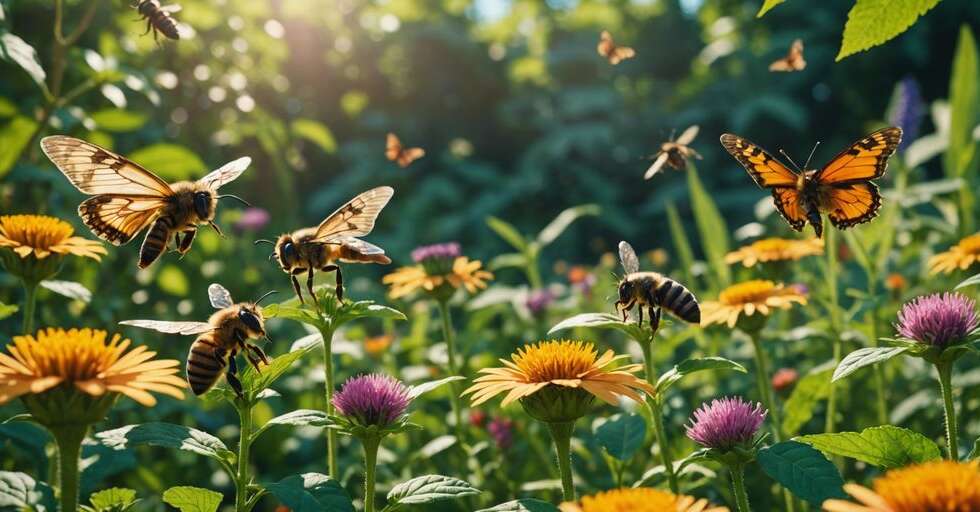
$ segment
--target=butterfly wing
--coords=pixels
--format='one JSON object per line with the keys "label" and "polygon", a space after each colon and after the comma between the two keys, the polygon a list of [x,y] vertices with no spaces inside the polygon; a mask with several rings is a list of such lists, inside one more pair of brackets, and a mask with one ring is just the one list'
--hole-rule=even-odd
{"label": "butterfly wing", "polygon": [[635,57],[635,51],[632,47],[619,46],[614,48],[608,58],[609,62],[614,65],[620,64],[623,60],[629,59]]}
{"label": "butterfly wing", "polygon": [[796,187],[798,175],[774,158],[759,146],[741,137],[731,134],[723,134],[720,139],[723,146],[746,170],[757,184],[759,186],[764,188],[783,187]]}
{"label": "butterfly wing", "polygon": [[65,136],[49,136],[41,140],[42,150],[78,190],[89,195],[104,194],[161,198],[173,194],[171,187],[163,180],[141,166],[113,152],[82,140]]}
{"label": "butterfly wing", "polygon": [[360,194],[327,217],[317,228],[314,239],[323,242],[342,237],[356,237],[365,236],[373,230],[376,218],[393,195],[394,189],[390,187],[385,186],[372,189]]}
{"label": "butterfly wing", "polygon": [[669,157],[669,153],[665,151],[661,151],[650,167],[649,167],[643,178],[649,180],[659,172],[667,161]]}
{"label": "butterfly wing", "polygon": [[176,322],[152,320],[127,320],[119,322],[120,325],[125,325],[154,330],[160,332],[170,334],[193,335],[210,331],[214,329],[210,324],[203,322]]}
{"label": "butterfly wing", "polygon": [[610,33],[607,31],[603,30],[600,35],[600,39],[597,48],[598,55],[608,59],[612,52],[615,48],[615,44]]}
{"label": "butterfly wing", "polygon": [[402,168],[406,167],[416,160],[423,157],[425,153],[424,149],[417,147],[403,149],[397,160],[398,165]]}
{"label": "butterfly wing", "polygon": [[211,305],[216,309],[223,309],[232,306],[234,303],[230,293],[226,288],[221,285],[213,282],[208,288],[208,294]]}
{"label": "butterfly wing", "polygon": [[635,251],[629,243],[625,241],[621,241],[618,246],[619,254],[622,265],[626,273],[632,273],[639,272],[640,267],[638,258]]}
{"label": "butterfly wing", "polygon": [[832,224],[839,229],[846,229],[860,223],[868,222],[876,216],[881,204],[881,196],[876,185],[870,182],[862,182],[843,185],[833,186],[822,190],[822,203],[826,205],[828,216]]}
{"label": "butterfly wing", "polygon": [[901,141],[902,133],[901,128],[889,127],[877,131],[859,140],[840,153],[814,175],[814,180],[823,185],[846,184],[874,179],[883,175],[887,167],[887,159],[894,153]]}
{"label": "butterfly wing", "polygon": [[807,221],[807,217],[805,212],[801,205],[800,196],[799,192],[795,188],[785,187],[775,187],[771,189],[775,206],[777,210],[781,215],[790,225],[795,231],[802,231]]}
{"label": "butterfly wing", "polygon": [[98,237],[114,245],[122,245],[131,241],[134,237],[154,220],[161,209],[166,205],[162,198],[139,196],[127,196],[102,194],[88,199],[79,205],[78,212],[84,223]]}
{"label": "butterfly wing", "polygon": [[224,185],[238,178],[249,166],[251,162],[251,157],[243,157],[226,164],[208,174],[199,180],[198,183],[204,184],[215,190]]}
{"label": "butterfly wing", "polygon": [[386,137],[386,149],[385,154],[387,159],[391,161],[396,161],[402,153],[402,145],[398,137],[392,133],[388,133]]}

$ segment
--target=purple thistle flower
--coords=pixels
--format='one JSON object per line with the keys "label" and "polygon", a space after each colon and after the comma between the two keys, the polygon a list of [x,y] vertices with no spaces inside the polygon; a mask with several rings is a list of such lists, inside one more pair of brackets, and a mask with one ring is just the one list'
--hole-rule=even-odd
{"label": "purple thistle flower", "polygon": [[234,223],[234,227],[240,232],[249,231],[258,231],[267,225],[270,220],[270,215],[265,209],[254,207],[250,207],[244,210],[240,218]]}
{"label": "purple thistle flower", "polygon": [[957,293],[944,293],[918,297],[904,304],[898,315],[898,323],[896,327],[900,335],[920,343],[943,348],[960,341],[977,328],[978,320],[975,301]]}
{"label": "purple thistle flower", "polygon": [[363,426],[376,425],[380,427],[389,426],[404,415],[411,400],[408,389],[398,380],[385,374],[371,374],[354,377],[348,380],[333,397],[332,403],[340,414]]}
{"label": "purple thistle flower", "polygon": [[412,259],[416,263],[425,263],[430,260],[436,259],[443,260],[454,260],[461,255],[461,248],[459,244],[455,242],[451,242],[418,247],[411,252]]}
{"label": "purple thistle flower", "polygon": [[536,316],[543,313],[554,301],[555,297],[552,291],[545,289],[531,291],[526,300],[526,305],[531,314]]}
{"label": "purple thistle flower", "polygon": [[488,424],[487,429],[488,433],[494,440],[500,450],[506,450],[513,444],[513,421],[507,418],[495,418]]}
{"label": "purple thistle flower", "polygon": [[919,128],[925,109],[919,84],[915,79],[909,76],[902,79],[897,85],[888,116],[890,125],[902,128],[903,132],[902,140],[899,146],[899,150],[903,150],[918,137]]}
{"label": "purple thistle flower", "polygon": [[703,404],[701,408],[695,411],[691,420],[691,425],[686,427],[686,433],[689,438],[705,447],[723,450],[729,450],[737,445],[751,442],[754,436],[764,421],[767,412],[761,404],[745,401],[739,397],[727,397],[720,399],[712,400],[710,404]]}

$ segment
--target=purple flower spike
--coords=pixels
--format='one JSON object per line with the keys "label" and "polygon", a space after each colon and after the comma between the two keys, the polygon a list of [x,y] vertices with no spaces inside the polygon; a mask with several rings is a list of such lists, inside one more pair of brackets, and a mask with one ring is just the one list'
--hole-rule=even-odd
{"label": "purple flower spike", "polygon": [[750,443],[765,419],[767,412],[760,404],[745,401],[739,397],[727,397],[720,399],[714,400],[695,411],[691,421],[691,425],[686,427],[687,436],[704,447],[722,450],[729,450],[737,445]]}
{"label": "purple flower spike", "polygon": [[904,305],[898,315],[898,323],[896,327],[900,335],[923,344],[944,348],[960,341],[977,328],[978,318],[975,302],[958,293],[944,293],[918,297]]}
{"label": "purple flower spike", "polygon": [[889,114],[889,124],[902,128],[903,132],[902,140],[899,146],[899,150],[904,150],[910,143],[918,138],[919,127],[926,110],[925,104],[922,98],[919,84],[914,78],[906,77],[899,82],[896,89],[896,93]]}
{"label": "purple flower spike", "polygon": [[436,259],[441,260],[454,260],[461,255],[461,248],[459,244],[455,242],[437,244],[419,247],[413,250],[411,254],[412,258],[415,263],[424,263],[430,260]]}
{"label": "purple flower spike", "polygon": [[340,414],[363,426],[375,425],[381,427],[389,426],[404,415],[411,400],[408,390],[400,381],[390,376],[382,374],[371,374],[354,377],[348,380],[334,396],[332,401],[334,406]]}

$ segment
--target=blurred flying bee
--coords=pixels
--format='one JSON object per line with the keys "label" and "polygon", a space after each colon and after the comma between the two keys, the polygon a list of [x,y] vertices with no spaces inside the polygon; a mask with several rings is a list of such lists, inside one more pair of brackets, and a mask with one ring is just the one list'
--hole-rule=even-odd
{"label": "blurred flying bee", "polygon": [[376,219],[394,193],[394,188],[383,186],[363,192],[332,213],[315,228],[305,228],[280,236],[276,242],[257,239],[256,243],[264,242],[274,244],[274,256],[285,273],[289,274],[297,297],[304,302],[297,275],[307,272],[307,289],[316,304],[317,300],[313,288],[314,271],[336,272],[336,292],[338,301],[343,301],[343,280],[341,268],[337,263],[369,263],[388,264],[392,261],[384,253],[384,249],[357,238],[368,234],[373,230]]}
{"label": "blurred flying bee", "polygon": [[180,11],[181,7],[175,4],[173,5],[162,6],[158,0],[138,0],[138,3],[134,5],[143,19],[147,21],[145,35],[152,30],[154,39],[156,41],[160,32],[168,38],[175,40],[181,39],[177,24],[172,14]]}
{"label": "blurred flying bee", "polygon": [[806,66],[806,61],[803,56],[803,43],[801,39],[796,39],[793,42],[786,57],[777,60],[771,63],[769,67],[769,71],[783,72],[802,71]]}
{"label": "blurred flying bee", "polygon": [[169,184],[145,168],[117,154],[93,144],[67,136],[49,136],[41,140],[42,149],[49,158],[79,191],[94,196],[81,203],[77,211],[84,222],[96,236],[116,246],[126,244],[145,228],[150,227],[140,249],[139,268],[146,268],[160,256],[173,236],[177,252],[183,255],[189,252],[199,225],[209,224],[220,236],[221,231],[214,221],[218,199],[228,197],[249,204],[235,195],[217,195],[218,188],[239,177],[251,163],[250,157],[243,157],[226,164],[197,181],[182,181]]}
{"label": "blurred flying bee", "polygon": [[162,333],[188,335],[199,335],[191,345],[186,364],[186,378],[195,395],[201,395],[211,389],[224,371],[228,383],[238,396],[242,397],[242,387],[237,375],[236,355],[240,352],[245,354],[249,362],[256,370],[260,370],[259,363],[268,364],[268,358],[262,349],[247,340],[262,337],[268,339],[264,326],[264,319],[259,302],[276,291],[270,291],[253,302],[234,303],[229,292],[222,285],[214,283],[209,286],[208,294],[211,305],[218,310],[205,322],[175,322],[152,320],[126,320],[119,324],[155,330]]}
{"label": "blurred flying bee", "polygon": [[636,55],[633,48],[624,46],[617,46],[610,33],[604,30],[600,35],[600,40],[597,47],[597,51],[599,55],[607,59],[610,64],[616,65],[624,60],[632,58]]}
{"label": "blurred flying bee", "polygon": [[622,240],[619,244],[619,255],[626,274],[620,282],[618,291],[619,297],[615,304],[618,311],[622,313],[624,323],[628,318],[628,313],[634,306],[638,306],[639,317],[638,324],[643,325],[643,308],[647,306],[650,317],[650,326],[655,330],[660,326],[661,306],[686,322],[700,324],[701,312],[695,295],[673,279],[655,272],[640,272],[638,257],[629,243]]}
{"label": "blurred flying bee", "polygon": [[644,178],[650,179],[659,172],[665,164],[674,169],[683,169],[686,165],[687,158],[691,158],[702,159],[701,155],[688,146],[693,142],[699,131],[699,125],[692,125],[686,129],[675,141],[672,136],[670,140],[661,144],[661,148],[652,164],[645,173]]}
{"label": "blurred flying bee", "polygon": [[405,148],[398,137],[393,133],[388,132],[386,139],[386,150],[385,154],[387,159],[396,163],[402,168],[406,167],[416,160],[422,158],[425,154],[425,150],[419,147]]}

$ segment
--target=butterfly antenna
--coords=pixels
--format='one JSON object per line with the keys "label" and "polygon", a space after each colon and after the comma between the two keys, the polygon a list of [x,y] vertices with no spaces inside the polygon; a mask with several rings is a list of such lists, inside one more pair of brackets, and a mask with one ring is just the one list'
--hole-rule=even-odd
{"label": "butterfly antenna", "polygon": [[235,195],[229,194],[224,194],[226,195],[221,195],[217,196],[218,199],[229,198],[235,199],[236,200],[248,207],[251,207],[252,205],[243,199]]}
{"label": "butterfly antenna", "polygon": [[273,294],[277,293],[277,290],[272,290],[268,292],[259,297],[258,299],[254,301],[254,304],[258,304],[263,300],[269,296]]}
{"label": "butterfly antenna", "polygon": [[788,154],[782,149],[779,150],[779,151],[794,167],[797,171],[802,172],[804,172],[803,171]]}
{"label": "butterfly antenna", "polygon": [[816,150],[820,143],[820,141],[817,141],[814,146],[804,166],[804,169],[808,167],[813,155],[814,155]]}

